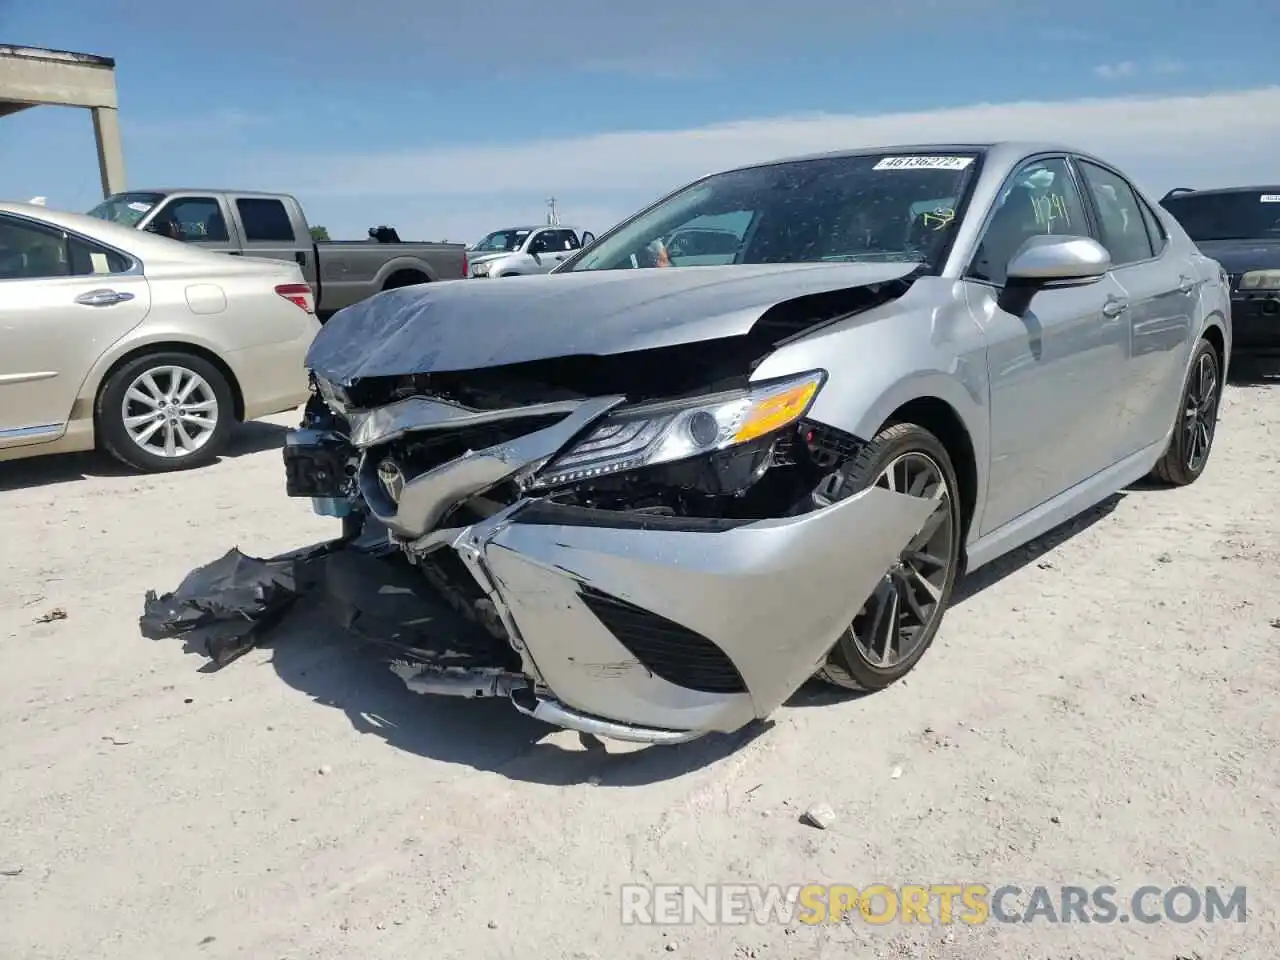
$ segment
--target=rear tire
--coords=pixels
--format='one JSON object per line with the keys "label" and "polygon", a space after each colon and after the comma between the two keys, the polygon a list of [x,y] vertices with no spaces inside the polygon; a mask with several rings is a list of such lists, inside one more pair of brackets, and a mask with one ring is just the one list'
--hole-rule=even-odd
{"label": "rear tire", "polygon": [[1167,450],[1147,478],[1171,486],[1184,486],[1198,480],[1209,460],[1215,435],[1222,390],[1221,373],[1222,363],[1215,347],[1204,338],[1196,346],[1180,398],[1177,417]]}
{"label": "rear tire", "polygon": [[144,354],[125,363],[111,375],[99,393],[94,411],[100,446],[123,464],[144,473],[170,472],[203,466],[216,459],[226,446],[235,419],[234,398],[230,384],[218,368],[200,356],[178,351]]}
{"label": "rear tire", "polygon": [[819,678],[840,688],[866,692],[884,689],[911,671],[932,643],[950,601],[960,566],[962,527],[960,494],[954,468],[945,447],[931,432],[913,423],[892,423],[884,428],[840,471],[839,499],[876,485],[940,500],[938,509],[881,582],[832,649],[824,666],[816,673]]}

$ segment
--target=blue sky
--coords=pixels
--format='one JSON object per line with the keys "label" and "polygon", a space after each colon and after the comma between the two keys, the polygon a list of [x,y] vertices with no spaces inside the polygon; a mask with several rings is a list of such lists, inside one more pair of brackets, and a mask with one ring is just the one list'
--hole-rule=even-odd
{"label": "blue sky", "polygon": [[[545,197],[557,195],[563,218],[598,232],[654,197],[701,173],[750,160],[871,143],[1020,136],[1072,141],[1121,163],[1150,189],[1280,179],[1280,60],[1239,41],[1238,25],[1261,24],[1254,0],[1225,0],[1215,5],[1177,0],[901,0],[871,4],[857,0],[714,0],[455,4],[434,0],[217,0],[0,0],[0,42],[107,54],[115,57],[129,186],[193,185],[282,190],[298,194],[311,218],[337,237],[362,237],[370,224],[394,223],[406,239],[474,239],[491,228],[543,218]],[[100,198],[90,119],[83,111],[42,107],[0,121],[0,196],[21,200],[41,194],[63,209],[86,209]]]}

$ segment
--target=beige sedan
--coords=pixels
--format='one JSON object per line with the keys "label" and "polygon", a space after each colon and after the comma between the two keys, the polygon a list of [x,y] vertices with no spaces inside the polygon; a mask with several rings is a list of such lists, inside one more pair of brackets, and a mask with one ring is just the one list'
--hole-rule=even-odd
{"label": "beige sedan", "polygon": [[45,454],[104,449],[134,469],[150,472],[176,470],[208,463],[224,448],[234,423],[293,409],[309,395],[303,357],[318,328],[312,293],[295,263],[208,252],[186,244],[82,216],[25,204],[0,203],[0,462]]}

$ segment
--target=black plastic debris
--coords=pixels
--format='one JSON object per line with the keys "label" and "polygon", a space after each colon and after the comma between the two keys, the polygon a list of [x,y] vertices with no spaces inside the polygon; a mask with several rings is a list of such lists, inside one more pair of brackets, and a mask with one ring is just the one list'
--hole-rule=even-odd
{"label": "black plastic debris", "polygon": [[386,542],[385,530],[375,528],[352,540],[334,540],[270,558],[254,558],[234,548],[217,560],[191,571],[173,593],[147,592],[139,629],[148,639],[184,638],[187,651],[202,654],[220,668],[266,640],[299,607],[310,609],[321,603],[328,609],[325,621],[365,642],[381,645],[393,659],[405,659],[442,666],[504,666],[515,655],[508,643],[493,636],[478,623],[464,617],[431,587],[426,578]]}
{"label": "black plastic debris", "polygon": [[317,572],[313,569],[315,561],[331,551],[334,545],[328,543],[268,559],[250,557],[234,547],[217,560],[191,571],[174,592],[160,595],[148,590],[139,624],[142,634],[149,639],[186,637],[188,649],[204,654],[220,667],[246,652],[258,642],[262,631],[276,623],[308,587],[314,586]]}

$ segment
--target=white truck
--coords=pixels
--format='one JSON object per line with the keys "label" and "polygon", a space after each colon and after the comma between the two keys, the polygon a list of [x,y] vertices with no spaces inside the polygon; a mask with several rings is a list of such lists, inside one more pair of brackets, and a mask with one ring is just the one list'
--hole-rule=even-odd
{"label": "white truck", "polygon": [[467,250],[471,278],[492,278],[547,273],[595,239],[591,233],[559,225],[542,225],[504,228],[493,232]]}

